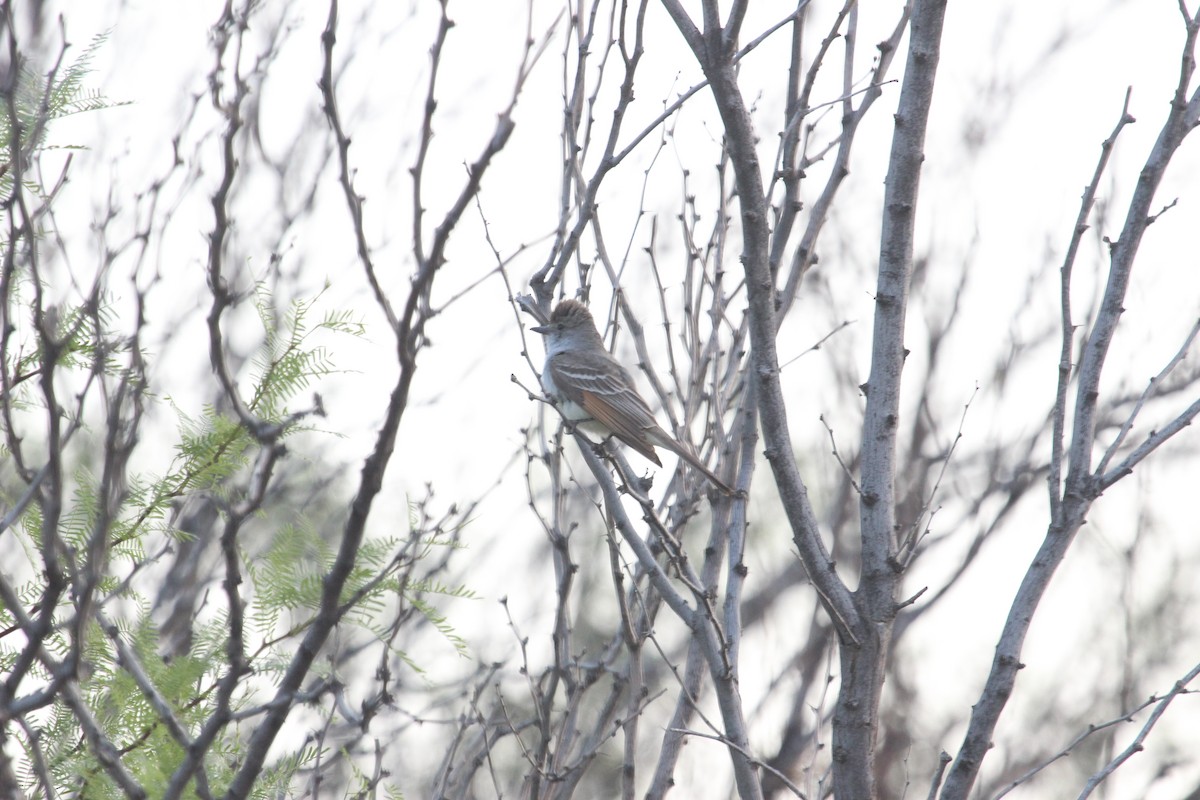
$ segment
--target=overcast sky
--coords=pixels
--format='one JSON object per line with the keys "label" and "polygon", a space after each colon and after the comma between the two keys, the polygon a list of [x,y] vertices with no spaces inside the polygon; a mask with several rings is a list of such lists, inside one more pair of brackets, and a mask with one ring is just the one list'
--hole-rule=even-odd
{"label": "overcast sky", "polygon": [[[1102,236],[1117,237],[1123,206],[1163,119],[1178,73],[1183,28],[1175,0],[1023,2],[950,4],[928,142],[918,221],[918,252],[939,264],[913,305],[914,320],[950,302],[963,265],[971,271],[969,333],[952,345],[955,384],[943,386],[946,409],[960,407],[979,391],[963,429],[967,443],[1045,413],[1054,376],[1054,347],[1021,378],[1032,401],[1024,406],[989,382],[991,359],[979,350],[1046,330],[1058,302],[1056,271],[1103,141],[1119,118],[1127,87],[1135,123],[1123,134],[1101,193],[1114,216],[1086,240],[1076,296],[1082,308],[1094,298],[1104,264]],[[434,320],[414,401],[388,479],[395,516],[402,521],[404,500],[431,482],[447,504],[478,495],[503,478],[476,515],[468,540],[476,559],[501,553],[518,563],[541,542],[522,545],[512,537],[539,535],[526,518],[522,429],[537,417],[537,408],[509,376],[535,387],[505,284],[493,275],[462,300],[458,313]],[[171,167],[173,137],[184,129],[180,154],[199,165],[194,185],[212,187],[216,119],[206,99],[195,105],[196,123],[184,124],[213,64],[208,32],[222,2],[92,2],[63,4],[67,37],[77,49],[109,30],[89,83],[121,106],[64,121],[52,131],[57,142],[88,147],[74,156],[73,185],[62,199],[64,214],[96,217],[107,203],[136,210],[139,194]],[[340,107],[351,135],[357,191],[366,198],[366,229],[386,284],[399,293],[408,285],[412,163],[428,70],[434,3],[345,2],[338,48]],[[320,387],[331,416],[324,424],[345,438],[306,438],[306,446],[334,455],[352,476],[367,451],[392,378],[391,344],[358,269],[344,204],[328,177],[311,218],[283,239],[282,266],[305,294],[330,284],[323,306],[358,308],[369,330],[365,342],[337,341],[337,362],[350,372]],[[1163,183],[1158,206],[1178,200],[1147,237],[1104,385],[1138,391],[1177,349],[1200,307],[1195,235],[1200,217],[1200,147],[1190,141]],[[427,199],[433,220],[446,207],[507,101],[522,52],[527,5],[509,0],[460,0],[449,5],[456,25],[448,38]],[[516,292],[545,261],[559,203],[562,35],[554,34],[519,103],[513,143],[486,178],[481,207],[501,255],[517,254],[509,271]],[[205,236],[212,226],[209,199],[176,174],[164,195],[178,205],[139,281],[158,268],[165,278],[151,296],[151,332],[177,331],[158,367],[162,393],[193,414],[212,396],[188,391],[209,374],[203,333]],[[660,151],[651,136],[600,198],[608,247],[636,263],[649,229],[638,203],[666,224],[678,213],[681,163],[693,168],[690,191],[711,195],[720,125],[703,91],[678,116],[674,141]],[[281,19],[288,31],[261,100],[261,149],[282,160],[298,139],[320,140],[326,129],[317,88],[326,2],[266,3],[259,20]],[[1013,588],[1045,526],[1045,505],[1025,510],[1019,530],[976,577],[964,601],[986,621],[972,630],[954,629],[955,656],[932,661],[920,684],[936,688],[956,713],[978,692],[978,682],[955,679],[985,669]],[[879,242],[879,207],[897,85],[891,83],[856,144],[849,182],[831,223],[824,271],[869,274]],[[1105,498],[1094,539],[1066,566],[1048,601],[1064,614],[1106,592],[1094,584],[1095,569],[1129,543],[1134,499],[1149,489],[1141,474]],[[799,354],[840,320],[856,320],[840,353],[867,370],[872,281],[839,284],[833,309],[806,295],[780,343],[781,357]],[[699,79],[699,72],[656,4],[633,118],[644,122]],[[246,259],[243,280],[268,275],[272,225],[280,206],[299,202],[305,185],[286,186],[282,194],[258,171],[245,179],[262,183],[236,206],[236,251]],[[505,594],[536,638],[541,595],[505,574],[465,577],[484,600],[454,605],[454,622],[487,653],[487,631],[504,625],[495,597]],[[838,420],[838,396],[823,392],[807,360],[785,371],[796,438],[820,450],[814,471],[831,470],[819,414]],[[774,137],[779,108],[781,34],[745,61],[741,79],[765,138]],[[437,294],[443,300],[486,274],[495,264],[475,208],[470,209]],[[1181,557],[1195,557],[1195,523],[1172,508],[1171,495],[1194,490],[1196,460],[1188,457],[1185,470],[1148,467]],[[857,76],[868,74],[874,46],[895,23],[897,2],[873,3],[862,12]],[[1080,643],[1052,625],[1035,627],[1029,646],[1058,650],[1057,657],[1031,665],[1028,681],[1052,675]],[[759,2],[745,26],[749,39],[788,11],[786,2]],[[914,632],[905,646],[935,648],[954,618],[941,617]],[[68,240],[71,271],[87,275],[95,240]],[[562,4],[535,1],[532,30],[538,39],[550,30]],[[751,569],[765,571],[789,552],[784,532]],[[770,521],[777,509],[767,493],[755,497],[751,517]],[[1197,450],[1193,431],[1170,449],[1176,460]],[[232,341],[251,347],[255,330],[244,317]],[[1195,710],[1180,710],[1164,727],[1194,725]],[[113,240],[132,231],[134,214],[114,220]],[[533,337],[529,357],[540,367],[542,344]],[[913,589],[933,577],[917,572]],[[627,292],[648,291],[632,280]]]}

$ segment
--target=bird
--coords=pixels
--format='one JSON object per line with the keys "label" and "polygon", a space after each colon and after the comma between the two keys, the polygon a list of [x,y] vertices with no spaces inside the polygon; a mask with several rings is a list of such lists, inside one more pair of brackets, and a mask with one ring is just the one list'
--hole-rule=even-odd
{"label": "bird", "polygon": [[659,466],[663,466],[654,448],[660,446],[674,453],[702,474],[715,486],[729,496],[735,491],[716,475],[685,445],[659,426],[647,402],[640,396],[630,373],[606,349],[588,307],[576,299],[564,299],[554,309],[547,324],[530,328],[545,337],[546,359],[541,378],[543,390],[555,403],[564,417],[590,432],[613,436]]}

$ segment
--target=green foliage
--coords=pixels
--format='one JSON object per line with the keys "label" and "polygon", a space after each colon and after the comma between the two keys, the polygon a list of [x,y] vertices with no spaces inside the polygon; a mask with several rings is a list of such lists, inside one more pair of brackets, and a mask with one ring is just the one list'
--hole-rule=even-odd
{"label": "green foliage", "polygon": [[[200,497],[225,513],[244,497],[251,470],[263,447],[237,419],[214,404],[189,415],[168,396],[163,404],[177,419],[176,438],[168,461],[157,471],[129,472],[105,486],[108,453],[94,451],[104,435],[88,430],[88,413],[73,421],[81,432],[60,455],[66,465],[57,518],[42,495],[30,502],[7,535],[17,543],[12,571],[35,576],[16,587],[19,605],[35,615],[51,613],[52,625],[41,645],[59,662],[77,658],[71,698],[58,691],[54,701],[22,714],[20,726],[8,720],[4,732],[16,745],[18,778],[31,797],[39,788],[38,765],[44,765],[59,795],[87,800],[124,797],[90,745],[79,712],[86,709],[102,735],[115,746],[123,766],[152,798],[162,794],[185,755],[157,704],[162,703],[189,736],[196,737],[218,709],[219,686],[230,678],[230,608],[223,588],[206,595],[187,650],[162,657],[163,642],[150,597],[165,557],[189,535],[173,527],[181,504]],[[236,543],[241,572],[233,582],[246,605],[244,650],[249,672],[239,674],[228,703],[235,713],[270,697],[274,677],[285,668],[318,609],[334,550],[326,530],[269,496]],[[31,429],[47,414],[60,414],[37,388],[42,372],[67,387],[126,386],[146,402],[154,399],[138,379],[127,384],[129,345],[114,329],[109,297],[99,296],[79,305],[48,310],[44,322],[15,332],[2,367],[8,375],[7,409]],[[281,441],[307,429],[290,408],[298,395],[339,370],[325,342],[330,335],[363,336],[364,326],[349,312],[316,313],[321,296],[293,302],[277,313],[269,286],[258,285],[254,302],[264,334],[246,379],[249,410],[260,420],[282,426]],[[432,549],[450,544],[419,532],[417,515],[411,514],[408,531],[364,542],[341,597],[343,636],[381,640],[416,671],[419,660],[397,650],[391,627],[379,621],[400,609],[428,622],[462,654],[466,646],[429,599],[435,595],[469,597],[468,591],[412,577]],[[21,62],[16,93],[0,112],[0,161],[20,165],[0,176],[0,192],[11,195],[18,177],[46,145],[47,124],[56,118],[112,105],[99,94],[82,88],[87,67],[105,37],[100,35],[77,60],[45,77]],[[283,753],[259,776],[252,797],[287,797],[299,772],[311,768],[330,753],[308,742]],[[244,755],[243,725],[252,730],[255,717],[226,725],[206,754],[205,767],[213,795],[223,792]],[[28,698],[57,680],[36,659],[23,673],[14,694]],[[0,673],[12,674],[24,645],[17,635],[0,637]],[[41,291],[33,273],[17,270],[5,301],[19,306],[22,294]],[[51,543],[67,588],[51,597],[45,584]],[[19,630],[13,609],[0,605],[0,630]],[[316,669],[333,669],[321,658]]]}
{"label": "green foliage", "polygon": [[[357,627],[370,631],[381,641],[388,641],[389,629],[377,623],[396,602],[403,603],[424,617],[456,651],[465,656],[467,652],[466,644],[438,610],[425,598],[432,595],[469,599],[475,595],[463,587],[449,587],[438,582],[412,580],[406,577],[412,564],[427,556],[431,547],[450,546],[448,542],[421,537],[415,530],[407,536],[393,536],[368,539],[358,550],[356,563],[343,590],[340,603],[350,605],[345,618]],[[258,634],[268,639],[283,629],[290,636],[304,631],[320,604],[324,577],[336,554],[315,528],[305,524],[290,524],[279,527],[266,550],[243,564],[256,591],[248,614]],[[286,641],[280,639],[273,658],[263,663],[282,670],[290,657]],[[401,650],[393,651],[415,671],[420,672],[420,665]]]}
{"label": "green foliage", "polygon": [[253,361],[255,393],[248,404],[250,410],[269,421],[280,421],[286,414],[284,407],[286,401],[308,387],[312,380],[332,375],[336,370],[325,347],[308,343],[309,338],[320,331],[362,335],[362,325],[351,322],[348,316],[341,314],[330,314],[310,330],[308,326],[309,315],[320,296],[310,301],[295,300],[290,304],[282,319],[278,319],[267,287],[260,283],[256,286],[255,305],[266,334],[265,342]]}
{"label": "green foliage", "polygon": [[255,798],[277,798],[289,796],[292,781],[297,772],[316,763],[322,753],[317,747],[305,746],[295,752],[286,754],[260,774],[251,796]]}
{"label": "green foliage", "polygon": [[[133,474],[106,531],[105,563],[97,565],[97,596],[121,598],[105,605],[133,610],[114,619],[118,635],[135,651],[149,681],[185,729],[194,736],[215,710],[217,685],[227,671],[228,609],[218,603],[196,622],[191,649],[167,661],[159,656],[160,639],[148,599],[124,576],[141,570],[163,555],[165,545],[186,535],[171,526],[175,505],[198,493],[220,503],[234,500],[260,446],[236,419],[212,406],[191,417],[167,399],[178,420],[175,454],[161,474]],[[262,699],[255,691],[285,669],[320,604],[324,578],[335,557],[334,548],[312,521],[296,514],[272,524],[273,512],[261,515],[261,524],[273,527],[264,546],[241,550],[242,592],[247,601],[247,650],[256,678],[267,678],[264,684],[242,683],[232,700],[236,710]],[[461,654],[467,648],[429,598],[435,595],[470,597],[466,590],[411,578],[414,564],[450,542],[414,531],[419,516],[410,512],[409,530],[365,541],[342,595],[346,635],[356,631],[388,644],[402,661],[419,672],[419,661],[395,647],[383,619],[400,605],[423,617]],[[184,754],[141,687],[119,661],[113,637],[91,621],[82,640],[87,671],[80,682],[84,703],[93,711],[103,732],[120,750],[123,764],[152,797],[163,791]],[[264,332],[261,349],[253,360],[251,411],[268,422],[286,422],[294,396],[337,370],[318,333],[362,335],[362,327],[345,313],[327,314],[309,328],[317,299],[292,302],[284,313],[274,314],[266,288],[259,287],[256,304]],[[70,707],[61,700],[33,715],[41,754],[62,793],[81,798],[118,798],[120,790],[94,756]],[[56,536],[84,566],[100,519],[101,497],[100,477],[84,463],[72,471],[72,494],[63,509]],[[281,755],[259,778],[254,797],[286,797],[296,774],[317,764],[323,753],[311,744]],[[210,750],[205,764],[214,791],[232,779],[242,745],[238,728],[231,725]],[[70,653],[75,615],[74,596],[65,593],[55,614],[60,623],[46,640],[46,648],[61,658]],[[33,502],[20,521],[26,558],[37,564],[42,543],[42,508]],[[89,353],[88,339],[104,333],[78,324],[78,353]],[[40,579],[21,586],[22,598],[32,605],[42,596]],[[17,730],[14,737],[25,750],[25,767],[34,759],[33,744]],[[64,368],[94,369],[95,363],[85,356],[61,363]],[[12,665],[16,651],[0,640],[0,666]],[[36,776],[26,767],[20,776],[27,789],[36,786]],[[13,616],[0,607],[0,624],[12,625]],[[29,678],[45,681],[49,678],[35,665]],[[294,423],[282,433],[285,439],[301,427]],[[319,659],[317,671],[330,669]]]}
{"label": "green foliage", "polygon": [[[49,78],[22,58],[17,65],[17,78],[12,98],[0,110],[0,156],[6,164],[18,163],[22,165],[30,162],[36,152],[46,148],[47,132],[51,121],[82,112],[99,110],[123,104],[111,101],[98,92],[84,87],[84,79],[96,54],[109,36],[107,31],[94,37],[78,58],[52,72]],[[15,170],[8,169],[0,177],[0,191],[6,196],[12,191]],[[13,162],[12,155],[14,148],[19,149],[21,162]],[[38,193],[37,184],[24,182],[28,190]]]}
{"label": "green foliage", "polygon": [[[122,340],[104,335],[112,315],[104,297],[99,304],[94,310],[80,305],[56,309],[57,318],[54,322],[55,355],[54,366],[68,370],[97,368],[109,374],[119,374],[118,357],[128,350]],[[7,399],[14,412],[41,409],[42,395],[36,389],[46,355],[46,349],[38,337],[22,328],[23,338],[33,340],[32,346],[27,346],[7,355],[11,359],[5,366],[10,376],[11,391]],[[13,305],[24,305],[22,280],[15,280],[10,288]],[[22,270],[14,268],[14,275],[23,277]]]}

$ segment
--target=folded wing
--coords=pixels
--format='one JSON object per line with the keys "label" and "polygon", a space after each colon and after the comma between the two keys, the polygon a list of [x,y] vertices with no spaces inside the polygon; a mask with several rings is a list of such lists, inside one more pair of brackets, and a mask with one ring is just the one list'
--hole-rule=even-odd
{"label": "folded wing", "polygon": [[581,358],[579,352],[574,352],[568,365],[559,357],[550,358],[549,367],[555,387],[569,400],[582,407],[590,417],[607,428],[620,440],[656,464],[662,466],[646,433],[658,427],[653,414],[643,399],[636,392],[632,378],[623,367],[611,359],[589,356]]}

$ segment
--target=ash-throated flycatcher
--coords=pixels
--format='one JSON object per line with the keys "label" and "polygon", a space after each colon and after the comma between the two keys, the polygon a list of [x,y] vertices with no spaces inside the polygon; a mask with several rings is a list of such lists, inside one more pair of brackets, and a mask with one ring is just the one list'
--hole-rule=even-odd
{"label": "ash-throated flycatcher", "polygon": [[608,353],[587,307],[577,300],[567,299],[560,302],[554,310],[548,324],[530,329],[546,336],[546,360],[541,380],[544,391],[554,399],[563,415],[584,429],[614,436],[659,466],[661,462],[655,453],[654,445],[662,446],[674,453],[703,474],[724,493],[733,495],[733,490],[706,467],[693,452],[658,425],[649,406],[638,393],[630,373]]}

